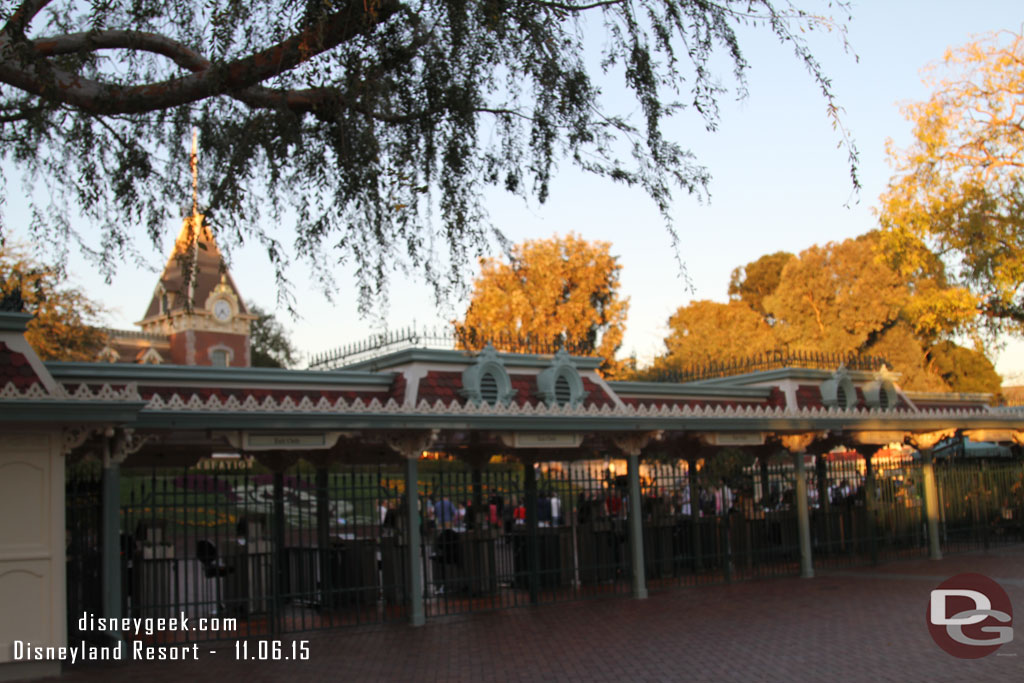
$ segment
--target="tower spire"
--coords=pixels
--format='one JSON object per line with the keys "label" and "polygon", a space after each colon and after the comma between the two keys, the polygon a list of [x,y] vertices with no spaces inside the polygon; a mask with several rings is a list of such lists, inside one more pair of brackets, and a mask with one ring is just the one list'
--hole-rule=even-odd
{"label": "tower spire", "polygon": [[197,146],[198,128],[193,128],[192,144],[190,160],[190,167],[192,175],[192,199],[193,197],[192,214],[194,218],[198,213],[198,157]]}
{"label": "tower spire", "polygon": [[198,213],[198,152],[197,147],[198,129],[193,127],[192,145],[190,159],[190,167],[192,175],[192,195],[193,201],[191,218],[185,220],[189,223],[190,231],[189,238],[191,243],[192,256],[187,281],[187,299],[190,305],[195,305],[195,286],[198,273],[198,253],[202,218]]}

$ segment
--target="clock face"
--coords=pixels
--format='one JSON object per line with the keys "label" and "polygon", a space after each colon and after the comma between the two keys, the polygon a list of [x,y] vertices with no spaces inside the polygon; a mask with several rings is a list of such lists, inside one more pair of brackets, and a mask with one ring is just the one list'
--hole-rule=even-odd
{"label": "clock face", "polygon": [[213,308],[213,314],[218,321],[225,322],[231,317],[232,309],[228,301],[221,299],[216,301]]}

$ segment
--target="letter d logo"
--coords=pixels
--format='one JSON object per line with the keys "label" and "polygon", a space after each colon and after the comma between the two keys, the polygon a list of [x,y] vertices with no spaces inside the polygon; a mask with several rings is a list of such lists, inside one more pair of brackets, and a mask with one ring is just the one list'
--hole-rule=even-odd
{"label": "letter d logo", "polygon": [[978,591],[962,589],[936,589],[931,592],[930,623],[937,625],[945,625],[956,624],[961,626],[979,623],[988,617],[983,614],[975,614],[969,617],[959,618],[946,616],[947,597],[959,596],[974,600],[974,605],[971,609],[977,611],[984,611],[991,610],[991,602],[986,595]]}

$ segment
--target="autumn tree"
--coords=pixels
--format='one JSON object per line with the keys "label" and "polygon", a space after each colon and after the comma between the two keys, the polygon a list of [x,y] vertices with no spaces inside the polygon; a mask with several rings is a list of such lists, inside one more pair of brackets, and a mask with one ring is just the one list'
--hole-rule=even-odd
{"label": "autumn tree", "polygon": [[[668,320],[669,333],[665,340],[666,352],[653,362],[651,377],[664,372],[679,371],[713,362],[724,362],[772,350],[778,345],[771,328],[762,315],[740,300],[724,303],[700,300],[679,308]],[[643,378],[646,374],[640,371],[637,378]]]}
{"label": "autumn tree", "polygon": [[576,353],[601,356],[605,361],[601,369],[612,376],[621,370],[621,362],[614,358],[622,342],[629,301],[619,296],[619,274],[621,267],[607,242],[587,241],[576,235],[527,241],[512,248],[509,260],[490,258],[481,260],[481,274],[474,283],[472,297],[463,321],[456,323],[457,336],[469,346],[479,346],[489,341],[528,339],[538,341],[544,348],[555,348],[565,343]]}
{"label": "autumn tree", "polygon": [[901,383],[904,388],[925,391],[949,390],[949,384],[934,365],[931,355],[933,345],[969,328],[976,313],[970,292],[946,282],[940,262],[931,261],[928,266],[913,274],[897,272],[880,256],[881,237],[877,231],[856,238],[807,249],[783,268],[776,291],[763,300],[767,314],[775,320],[773,331],[783,347],[846,354],[865,354],[885,357],[893,369],[903,374]]}
{"label": "autumn tree", "polygon": [[767,254],[744,266],[738,267],[732,271],[728,291],[730,299],[743,302],[752,309],[762,315],[766,314],[763,303],[764,298],[772,294],[778,286],[783,268],[796,257],[788,252],[780,251],[771,254]]}
{"label": "autumn tree", "polygon": [[873,242],[865,236],[843,242],[812,246],[787,264],[782,271],[776,290],[764,299],[764,308],[777,320],[774,330],[779,343],[790,348],[801,348],[845,354],[862,349],[872,336],[897,321],[907,298],[906,285],[896,272],[877,259]]}
{"label": "autumn tree", "polygon": [[[30,183],[45,184],[45,192],[26,191],[27,198],[52,197],[52,204],[37,206],[32,226],[35,238],[62,251],[79,243],[112,276],[119,260],[137,257],[140,234],[157,243],[189,186],[186,141],[196,125],[202,145],[200,207],[226,249],[246,240],[263,246],[285,289],[290,263],[300,258],[330,289],[331,269],[342,261],[357,277],[362,312],[385,297],[388,274],[396,267],[419,269],[439,297],[462,284],[465,265],[489,249],[492,231],[481,197],[490,185],[544,203],[558,162],[567,161],[590,173],[643,190],[667,219],[673,191],[704,193],[710,174],[669,134],[680,111],[694,112],[713,131],[719,118],[717,103],[728,84],[718,69],[730,70],[742,96],[748,67],[739,41],[741,26],[770,32],[790,47],[823,94],[828,118],[840,124],[831,85],[805,41],[816,27],[844,36],[844,22],[772,0],[558,0],[490,0],[446,2],[419,0],[208,0],[138,1],[0,0],[0,155]],[[99,244],[78,233],[70,217],[82,215],[100,230]],[[841,141],[849,152],[854,185],[856,152],[839,126]],[[845,15],[849,6],[841,2],[828,4]]]}
{"label": "autumn tree", "polygon": [[[941,261],[934,257],[916,273],[900,273],[880,256],[881,238],[876,231],[840,242],[814,246],[795,256],[781,252],[770,254],[733,271],[730,292],[734,299],[727,304],[700,301],[679,309],[669,320],[670,335],[666,338],[666,352],[646,371],[639,371],[638,377],[714,362],[722,363],[774,350],[822,352],[843,355],[872,355],[884,357],[892,369],[900,373],[903,388],[921,391],[976,391],[980,387],[997,394],[1000,380],[984,352],[960,347],[951,340],[965,331],[970,332],[977,313],[971,293],[946,281]],[[955,369],[958,361],[978,372],[974,381]]]}
{"label": "autumn tree", "polygon": [[955,280],[969,287],[977,298],[976,304],[993,329],[1024,331],[1024,129],[1020,112],[1024,107],[1024,36],[1003,31],[947,51],[941,63],[930,66],[926,82],[933,90],[928,100],[907,105],[902,112],[914,125],[912,145],[900,150],[890,141],[887,149],[895,172],[881,200],[879,213],[887,251],[901,271],[915,273],[928,268],[938,255],[950,265]]}
{"label": "autumn tree", "polygon": [[961,392],[974,392],[997,394],[1001,392],[1002,379],[987,356],[983,351],[958,346],[947,339],[934,344],[929,351],[930,360],[935,372],[942,377],[951,390]]}
{"label": "autumn tree", "polygon": [[95,325],[103,311],[102,307],[77,290],[61,286],[62,273],[58,268],[45,264],[34,258],[23,248],[10,244],[0,246],[0,299],[18,300],[24,311],[34,316],[28,323],[25,337],[42,360],[93,361],[104,344],[105,336],[103,330]]}
{"label": "autumn tree", "polygon": [[257,317],[252,322],[249,338],[251,366],[256,367],[268,367],[287,368],[292,367],[299,361],[299,353],[292,343],[289,332],[275,316],[254,303],[250,302],[247,305],[250,313]]}

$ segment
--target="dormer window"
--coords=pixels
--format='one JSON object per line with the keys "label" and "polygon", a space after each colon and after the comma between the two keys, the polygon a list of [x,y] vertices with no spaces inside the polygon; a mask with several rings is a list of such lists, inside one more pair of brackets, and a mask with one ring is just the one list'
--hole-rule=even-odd
{"label": "dormer window", "polygon": [[581,405],[587,394],[578,371],[568,353],[563,348],[555,356],[550,367],[541,372],[537,378],[537,393],[548,406],[563,406],[576,407]]}
{"label": "dormer window", "polygon": [[462,388],[459,393],[466,397],[472,404],[501,405],[505,405],[511,402],[517,393],[512,387],[510,378],[502,362],[493,346],[488,345],[478,355],[475,363],[464,370],[462,374]]}
{"label": "dormer window", "polygon": [[822,396],[822,402],[826,407],[842,409],[851,409],[856,405],[857,399],[856,390],[846,368],[842,365],[831,378],[822,383],[820,388]]}
{"label": "dormer window", "polygon": [[864,388],[864,395],[866,404],[871,408],[882,410],[888,410],[896,407],[897,403],[897,394],[895,386],[892,380],[883,374],[868,384]]}

